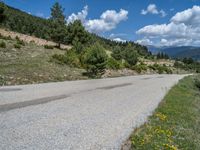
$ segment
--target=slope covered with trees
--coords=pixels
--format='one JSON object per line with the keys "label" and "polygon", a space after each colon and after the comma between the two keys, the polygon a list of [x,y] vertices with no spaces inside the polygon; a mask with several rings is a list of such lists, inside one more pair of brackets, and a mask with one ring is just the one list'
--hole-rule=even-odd
{"label": "slope covered with trees", "polygon": [[[0,9],[4,8],[4,12],[6,16],[6,20],[1,24],[1,26],[10,30],[29,35],[32,35],[41,38],[49,40],[53,40],[53,41],[65,44],[70,44],[74,45],[78,43],[79,45],[89,43],[89,44],[93,43],[98,42],[105,48],[109,50],[112,50],[116,45],[121,47],[122,50],[125,46],[126,46],[131,44],[136,51],[143,55],[148,55],[149,53],[146,47],[130,42],[121,43],[117,42],[107,39],[103,38],[91,33],[89,33],[85,30],[80,21],[76,21],[67,25],[66,24],[65,20],[64,9],[57,2],[51,9],[51,17],[48,19],[46,19],[34,16],[20,10],[11,7],[6,5],[1,2],[0,3]],[[57,40],[61,39],[62,36],[62,40]]]}
{"label": "slope covered with trees", "polygon": [[[57,48],[60,48],[60,44],[68,44],[72,45],[72,49],[65,52],[61,54],[55,54],[50,58],[52,63],[56,63],[62,65],[66,65],[71,67],[85,69],[88,75],[92,77],[99,77],[104,74],[106,69],[117,70],[126,68],[140,72],[143,70],[151,69],[151,67],[146,66],[140,62],[139,63],[140,58],[148,59],[153,58],[151,54],[146,47],[135,43],[130,41],[124,42],[118,42],[110,40],[89,32],[85,29],[80,20],[69,23],[66,22],[66,17],[64,14],[64,8],[57,2],[51,7],[51,15],[49,19],[46,19],[34,16],[20,10],[10,7],[3,3],[0,3],[0,10],[1,16],[4,16],[1,22],[0,27],[13,31],[53,41],[58,43]],[[154,67],[153,71],[154,70],[159,70]],[[48,46],[45,47],[48,48]]]}

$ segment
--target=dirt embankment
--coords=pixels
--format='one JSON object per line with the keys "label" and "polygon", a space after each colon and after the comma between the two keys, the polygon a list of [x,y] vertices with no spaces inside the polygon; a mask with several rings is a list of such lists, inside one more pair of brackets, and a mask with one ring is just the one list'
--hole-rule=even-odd
{"label": "dirt embankment", "polygon": [[[23,41],[28,43],[33,42],[38,45],[44,46],[42,45],[56,46],[56,43],[51,41],[48,41],[44,39],[42,39],[35,37],[19,33],[11,31],[6,30],[1,28],[0,30],[0,34],[3,36],[8,36],[6,37],[10,36],[13,39],[17,37],[19,37],[20,40],[24,40]],[[68,45],[63,45],[62,43],[61,48],[65,49],[69,49],[72,47]]]}

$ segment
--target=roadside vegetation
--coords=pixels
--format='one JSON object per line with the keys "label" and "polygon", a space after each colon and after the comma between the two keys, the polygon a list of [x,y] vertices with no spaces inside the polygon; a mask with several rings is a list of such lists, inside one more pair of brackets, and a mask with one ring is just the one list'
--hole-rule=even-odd
{"label": "roadside vegetation", "polygon": [[186,70],[189,72],[200,73],[200,62],[198,61],[196,61],[191,58],[185,58],[181,59],[177,59],[174,64],[175,68],[179,69]]}
{"label": "roadside vegetation", "polygon": [[200,75],[196,76],[192,76],[186,77],[180,81],[177,85],[173,87],[165,97],[163,101],[155,111],[153,115],[149,118],[148,122],[139,128],[136,129],[130,139],[129,138],[131,145],[130,149],[139,150],[154,150],[159,149],[174,150],[183,149],[200,150],[200,115],[199,117],[200,109]]}

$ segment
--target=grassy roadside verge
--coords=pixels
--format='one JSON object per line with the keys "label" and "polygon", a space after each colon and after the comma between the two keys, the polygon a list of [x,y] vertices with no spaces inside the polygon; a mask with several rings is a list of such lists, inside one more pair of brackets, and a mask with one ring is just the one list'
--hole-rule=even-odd
{"label": "grassy roadside verge", "polygon": [[190,76],[183,79],[175,86],[171,89],[164,99],[164,100],[155,111],[155,113],[150,117],[148,122],[141,127],[135,130],[133,134],[127,143],[131,143],[131,149],[142,150],[157,150],[155,149],[162,150],[176,150],[180,149],[195,150],[199,150],[200,148],[200,91],[195,84],[196,78],[200,78],[200,76]]}

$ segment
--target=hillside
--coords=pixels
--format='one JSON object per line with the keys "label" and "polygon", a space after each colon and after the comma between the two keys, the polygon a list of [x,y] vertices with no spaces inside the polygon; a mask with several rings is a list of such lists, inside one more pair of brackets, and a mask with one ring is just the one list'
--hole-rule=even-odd
{"label": "hillside", "polygon": [[15,47],[17,42],[17,40],[13,39],[2,39],[2,37],[1,36],[0,41],[2,44],[2,40],[6,44],[6,48],[0,48],[0,85],[5,85],[26,84],[41,83],[46,82],[59,81],[70,80],[83,79],[87,79],[87,77],[82,75],[82,73],[86,70],[82,69],[72,68],[68,66],[61,65],[56,63],[52,63],[51,56],[55,54],[63,54],[66,52],[64,51],[56,48],[52,49],[45,49],[44,46],[40,46],[35,44],[36,43],[25,43],[24,45],[20,45],[21,48]]}
{"label": "hillside", "polygon": [[198,47],[189,46],[169,47],[157,47],[150,45],[147,46],[150,51],[154,54],[156,54],[160,52],[163,52],[173,58],[185,58],[185,57],[189,58],[193,58],[195,60],[200,60],[200,48]]}
{"label": "hillside", "polygon": [[24,34],[38,37],[43,39],[50,40],[50,24],[48,20],[38,17],[31,15],[18,9],[11,7],[0,2],[0,6],[1,8],[3,7],[5,11],[6,16],[6,20],[1,24],[1,27],[3,27],[12,31],[13,31]]}
{"label": "hillside", "polygon": [[192,49],[194,51],[199,48],[195,47],[189,46],[181,46],[179,47],[174,47],[162,48],[162,51],[172,57],[179,57],[179,53],[180,55],[183,51],[184,52],[188,51],[189,54]]}
{"label": "hillside", "polygon": [[[173,61],[163,60],[159,61],[149,53],[147,47],[131,42],[116,42],[88,32],[79,20],[73,22],[68,25],[64,24],[65,20],[61,10],[59,11],[61,18],[51,19],[48,20],[30,15],[17,9],[1,4],[0,6],[3,5],[4,12],[6,16],[1,25],[0,34],[1,32],[0,41],[0,85],[5,85],[22,84],[69,80],[93,78],[108,77],[139,74],[166,73],[170,74],[175,70]],[[59,48],[60,44],[69,44],[73,46],[62,45],[69,50]],[[53,7],[57,5],[62,8],[57,2]],[[61,20],[62,25],[59,25]]]}
{"label": "hillside", "polygon": [[[55,27],[51,19],[46,19],[34,16],[15,8],[11,7],[0,2],[0,8],[5,7],[6,20],[1,24],[1,27],[9,30],[28,35],[44,39],[50,41],[54,41],[51,34],[54,32],[53,30]],[[66,27],[67,32],[63,41],[62,40],[62,44],[68,45],[72,45],[75,43],[80,42],[81,44],[85,44],[90,45],[95,43],[98,42],[102,45],[107,49],[111,51],[112,51],[115,46],[120,46],[123,50],[126,45],[132,45],[134,49],[143,55],[149,55],[148,49],[144,46],[137,44],[133,42],[124,42],[126,43],[117,42],[101,37],[95,34],[90,33],[86,31],[85,30],[79,22],[75,22],[71,24],[70,24]]]}
{"label": "hillside", "polygon": [[193,48],[195,49],[185,50],[181,52],[177,53],[176,53],[174,57],[179,58],[187,58],[185,57],[190,58],[191,58],[195,60],[200,61],[200,48]]}
{"label": "hillside", "polygon": [[[10,38],[15,39],[17,37],[21,40],[28,43],[34,42],[36,45],[41,46],[47,45],[50,46],[54,46],[54,48],[57,44],[57,43],[43,39],[28,35],[19,33],[17,32],[15,32],[3,29],[0,28],[0,32],[1,36],[8,37],[12,37]],[[61,44],[61,48],[64,49],[69,49],[72,47],[68,45]]]}

